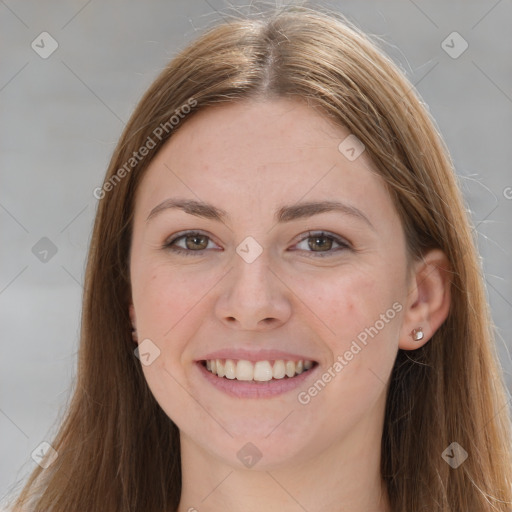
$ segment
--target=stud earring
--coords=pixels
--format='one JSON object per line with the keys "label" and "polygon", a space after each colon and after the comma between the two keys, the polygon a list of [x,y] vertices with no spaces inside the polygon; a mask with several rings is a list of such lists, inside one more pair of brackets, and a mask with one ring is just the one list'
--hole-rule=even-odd
{"label": "stud earring", "polygon": [[422,327],[418,327],[418,328],[412,330],[412,331],[410,334],[412,337],[414,341],[419,341],[423,339],[424,338],[424,334],[422,330]]}

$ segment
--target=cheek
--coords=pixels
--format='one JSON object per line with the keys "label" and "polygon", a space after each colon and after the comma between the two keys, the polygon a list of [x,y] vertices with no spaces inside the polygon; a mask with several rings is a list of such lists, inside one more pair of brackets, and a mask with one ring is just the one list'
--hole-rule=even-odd
{"label": "cheek", "polygon": [[334,436],[341,431],[348,431],[362,418],[383,395],[397,354],[402,306],[395,298],[400,297],[396,285],[399,281],[391,277],[387,281],[379,280],[375,272],[361,272],[354,268],[328,280],[311,280],[303,290],[309,290],[307,304],[321,321],[319,333],[328,349],[329,360],[324,362],[323,372],[310,388],[301,389],[299,400],[304,406],[304,411],[326,411],[334,409],[342,414],[317,415],[315,421],[321,422],[320,428],[326,435],[330,432]]}
{"label": "cheek", "polygon": [[[356,336],[360,332],[373,325],[384,315],[403,294],[398,276],[387,270],[389,278],[385,278],[386,273],[375,267],[369,270],[352,268],[344,269],[338,273],[332,273],[329,277],[305,279],[301,277],[300,284],[302,288],[301,296],[305,297],[305,302],[321,321],[331,332],[331,337],[336,341],[342,341]],[[385,321],[392,317],[393,322],[385,322],[386,326],[399,323],[396,319],[396,308],[385,317]],[[379,330],[383,330],[380,321],[378,325]]]}
{"label": "cheek", "polygon": [[201,271],[192,267],[179,267],[165,263],[154,263],[146,261],[144,265],[134,268],[134,278],[132,289],[137,318],[137,328],[140,340],[148,338],[158,346],[159,355],[150,365],[143,368],[146,379],[155,397],[173,406],[173,410],[187,404],[178,405],[183,396],[182,384],[186,379],[186,371],[185,364],[189,362],[190,341],[195,339],[207,315],[207,307],[211,312],[212,304],[209,300],[209,292],[215,291],[215,287],[226,271]]}
{"label": "cheek", "polygon": [[150,364],[142,367],[148,384],[157,400],[163,397],[172,397],[173,402],[179,398],[181,388],[177,383],[183,381],[184,377],[182,365],[182,359],[187,347],[188,340],[192,339],[198,326],[198,322],[192,321],[194,313],[199,311],[201,297],[212,285],[202,279],[200,284],[198,276],[190,272],[181,271],[168,265],[147,264],[140,266],[134,274],[132,285],[132,296],[135,307],[139,342],[149,339],[153,343],[147,345],[154,354],[158,354]]}
{"label": "cheek", "polygon": [[385,382],[392,367],[398,348],[402,306],[398,299],[402,297],[401,282],[397,275],[389,268],[387,273],[377,267],[366,269],[347,268],[328,279],[302,281],[303,292],[306,303],[317,319],[322,338],[328,349],[330,360],[325,362],[328,367],[338,363],[333,372],[337,375],[345,374],[344,378],[336,381],[344,381],[343,385],[355,389],[368,384],[368,377],[375,373],[373,379],[376,384],[379,378]]}
{"label": "cheek", "polygon": [[169,417],[179,423],[183,419],[181,411],[190,411],[191,403],[189,394],[184,392],[184,384],[186,377],[182,363],[189,342],[194,336],[200,325],[200,319],[193,316],[201,313],[201,299],[207,291],[213,287],[216,281],[215,276],[202,274],[185,269],[178,269],[167,264],[146,265],[138,275],[133,287],[133,295],[137,316],[137,329],[143,338],[148,338],[154,342],[160,351],[158,357],[149,365],[143,365],[142,369],[147,383],[154,397]]}
{"label": "cheek", "polygon": [[143,335],[164,341],[172,335],[173,330],[177,328],[182,320],[197,306],[205,292],[213,286],[216,278],[204,274],[200,276],[196,273],[171,267],[167,265],[152,265],[139,274],[137,284],[134,288],[134,299],[137,315],[137,324]]}

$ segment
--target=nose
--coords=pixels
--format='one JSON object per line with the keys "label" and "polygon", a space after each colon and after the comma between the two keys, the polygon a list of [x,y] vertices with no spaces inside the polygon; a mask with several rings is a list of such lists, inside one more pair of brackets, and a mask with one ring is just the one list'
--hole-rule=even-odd
{"label": "nose", "polygon": [[216,316],[229,327],[244,330],[265,330],[278,327],[286,322],[291,314],[291,291],[284,283],[278,271],[272,267],[272,263],[264,252],[250,264],[236,254],[234,261],[234,267],[221,282],[223,287],[216,304]]}

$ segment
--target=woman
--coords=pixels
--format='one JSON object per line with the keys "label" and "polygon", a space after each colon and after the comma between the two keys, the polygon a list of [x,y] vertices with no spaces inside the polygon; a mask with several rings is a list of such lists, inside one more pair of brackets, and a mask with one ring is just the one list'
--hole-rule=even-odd
{"label": "woman", "polygon": [[423,104],[396,66],[359,30],[342,17],[305,8],[288,8],[261,20],[238,20],[213,28],[174,59],[142,98],[118,143],[102,187],[94,191],[99,203],[87,268],[77,384],[65,421],[52,445],[54,457],[34,472],[16,503],[14,510],[97,511],[275,510],[408,512],[419,511],[506,511],[512,504],[510,425],[476,251],[449,155]]}

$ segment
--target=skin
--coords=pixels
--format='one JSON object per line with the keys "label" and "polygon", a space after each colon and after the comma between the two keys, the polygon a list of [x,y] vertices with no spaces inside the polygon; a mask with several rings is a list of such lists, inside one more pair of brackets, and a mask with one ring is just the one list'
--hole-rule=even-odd
{"label": "skin", "polygon": [[[349,132],[335,125],[302,102],[283,99],[226,104],[202,110],[185,122],[154,158],[137,191],[131,257],[132,304],[129,310],[140,341],[149,338],[161,354],[142,370],[156,401],[180,429],[183,487],[179,512],[194,508],[200,511],[315,511],[387,512],[391,509],[380,476],[380,447],[387,385],[398,349],[412,350],[427,342],[446,317],[449,309],[448,265],[443,253],[435,249],[409,265],[401,222],[381,178],[372,171],[372,164],[366,152],[351,162],[337,148]],[[271,398],[241,400],[224,394],[203,380],[194,362],[213,349],[244,346],[279,349],[309,355],[321,365],[317,378],[350,348],[352,341],[390,309],[395,302],[403,308],[350,361],[306,406],[298,402],[297,393],[315,383],[310,378],[302,388]],[[284,204],[327,199],[341,201],[362,211],[371,224],[340,212],[328,212],[282,224],[274,222],[273,211]],[[224,223],[169,208],[146,220],[153,207],[172,196],[201,200],[226,210],[230,218]],[[189,238],[190,256],[177,254],[163,247],[173,234],[186,230],[199,230],[208,239]],[[264,250],[251,264],[242,259],[235,249],[248,235],[254,238]],[[236,455],[250,441],[263,455],[255,465],[248,469]],[[308,238],[308,230],[329,232],[351,242],[343,251],[331,238],[315,246],[315,236]],[[409,332],[421,325],[425,338],[415,343]],[[174,243],[185,249],[186,238]]]}

